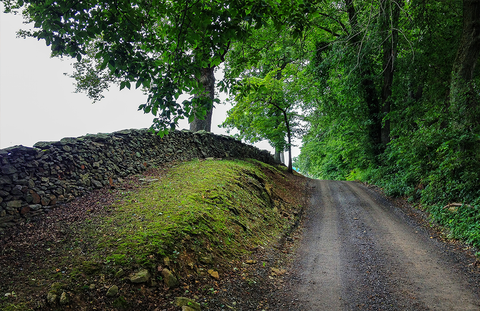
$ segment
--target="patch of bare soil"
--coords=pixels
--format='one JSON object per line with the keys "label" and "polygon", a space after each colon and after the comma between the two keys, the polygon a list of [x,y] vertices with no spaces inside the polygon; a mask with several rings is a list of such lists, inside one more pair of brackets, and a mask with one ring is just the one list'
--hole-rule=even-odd
{"label": "patch of bare soil", "polygon": [[[96,270],[95,263],[82,269],[69,265],[67,260],[62,259],[66,252],[72,257],[87,254],[96,242],[81,235],[77,229],[81,226],[90,224],[94,226],[96,220],[112,211],[104,208],[119,200],[125,192],[134,191],[143,186],[139,175],[127,179],[111,188],[104,188],[55,209],[44,216],[34,219],[27,219],[17,227],[7,230],[0,240],[0,304],[7,310],[156,310],[181,310],[173,302],[175,297],[189,297],[202,304],[202,310],[261,310],[269,307],[265,299],[282,281],[281,277],[286,273],[281,268],[282,262],[279,258],[293,246],[293,240],[286,234],[276,246],[257,246],[248,257],[241,260],[220,263],[217,269],[220,273],[219,279],[213,278],[208,273],[187,275],[180,280],[180,286],[174,289],[169,289],[160,282],[152,282],[148,284],[133,284],[126,280],[117,284],[123,296],[110,298],[106,294],[111,285],[102,273]],[[279,196],[273,199],[298,206],[305,203],[305,178],[297,175],[277,175],[265,170],[268,175],[284,187],[278,191],[285,191],[289,196]],[[65,275],[75,275],[74,270],[79,278],[71,280],[70,284],[55,284],[68,296],[70,301],[64,305],[53,306],[46,303],[47,294],[57,280],[63,280]],[[165,167],[145,173],[148,177],[161,178],[165,175]],[[300,219],[301,213],[293,211],[282,216],[293,220]],[[41,275],[37,271],[44,271]]]}

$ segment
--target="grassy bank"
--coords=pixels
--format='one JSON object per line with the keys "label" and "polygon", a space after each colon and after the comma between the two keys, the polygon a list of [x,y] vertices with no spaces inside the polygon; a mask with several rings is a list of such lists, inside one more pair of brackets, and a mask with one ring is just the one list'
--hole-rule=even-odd
{"label": "grassy bank", "polygon": [[[42,225],[27,223],[24,227],[25,232],[16,237],[12,236],[5,240],[0,263],[2,310],[57,309],[73,310],[106,309],[154,309],[158,307],[176,310],[169,295],[181,295],[202,301],[208,306],[206,295],[215,293],[222,277],[231,276],[232,268],[239,265],[258,248],[274,245],[293,223],[301,208],[304,187],[300,178],[285,174],[284,167],[275,167],[254,161],[209,160],[188,162],[150,171],[147,175],[134,177],[115,189],[103,189],[104,193],[90,198],[88,206],[78,206],[73,214],[81,212],[76,218],[68,217],[64,221],[52,218],[42,221]],[[133,283],[132,275],[142,270],[149,273],[148,281]],[[178,281],[168,285],[165,269]],[[107,292],[114,285],[119,288],[118,294],[107,296]],[[242,280],[242,275],[232,275]],[[62,294],[67,299],[60,302]]]}

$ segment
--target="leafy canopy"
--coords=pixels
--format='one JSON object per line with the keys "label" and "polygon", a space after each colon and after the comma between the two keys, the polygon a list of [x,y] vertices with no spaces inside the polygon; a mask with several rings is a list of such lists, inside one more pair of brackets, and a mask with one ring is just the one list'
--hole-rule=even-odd
{"label": "leafy canopy", "polygon": [[[228,113],[227,118],[222,126],[229,129],[237,128],[240,132],[237,136],[253,143],[267,139],[272,146],[278,150],[285,150],[287,147],[286,137],[287,133],[287,128],[284,119],[283,111],[285,111],[289,122],[293,125],[298,117],[298,113],[293,110],[295,101],[290,101],[288,90],[288,84],[283,81],[276,78],[280,70],[278,68],[268,73],[264,78],[252,77],[246,78],[235,87],[235,105]],[[288,66],[285,71],[287,71],[291,74],[293,70],[292,66]]]}

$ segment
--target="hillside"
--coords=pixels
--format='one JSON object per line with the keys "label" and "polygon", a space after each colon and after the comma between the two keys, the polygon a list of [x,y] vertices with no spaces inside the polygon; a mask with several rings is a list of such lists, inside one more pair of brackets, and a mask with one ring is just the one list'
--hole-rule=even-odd
{"label": "hillside", "polygon": [[255,294],[248,294],[249,299],[237,295],[259,292],[257,287],[266,290],[261,279],[275,269],[275,260],[261,260],[273,256],[285,235],[295,224],[304,207],[305,177],[285,173],[285,166],[274,167],[257,161],[210,160],[172,164],[149,170],[145,174],[127,178],[113,188],[103,188],[54,210],[48,216],[27,222],[18,227],[7,230],[1,243],[0,266],[0,309],[5,310],[114,310],[118,309],[139,310],[181,310],[174,302],[176,297],[185,297],[200,303],[203,310],[217,310],[225,305],[254,306],[259,303]]}

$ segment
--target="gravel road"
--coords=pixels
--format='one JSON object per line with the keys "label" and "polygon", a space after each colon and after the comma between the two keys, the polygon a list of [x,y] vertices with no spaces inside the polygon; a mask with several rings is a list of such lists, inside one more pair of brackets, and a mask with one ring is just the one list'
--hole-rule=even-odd
{"label": "gravel road", "polygon": [[456,245],[446,243],[432,236],[431,232],[416,220],[375,192],[358,183],[334,181],[316,181],[310,181],[310,186],[315,188],[307,211],[301,241],[296,253],[296,258],[285,288],[278,294],[283,301],[276,307],[283,310],[468,310],[480,310],[480,279],[477,266],[473,265],[474,259],[463,251]]}

